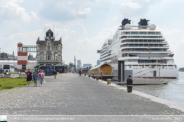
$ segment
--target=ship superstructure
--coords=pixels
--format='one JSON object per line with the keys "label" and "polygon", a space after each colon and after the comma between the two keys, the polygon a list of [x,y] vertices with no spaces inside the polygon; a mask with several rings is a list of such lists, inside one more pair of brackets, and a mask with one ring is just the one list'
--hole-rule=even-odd
{"label": "ship superstructure", "polygon": [[115,73],[118,69],[118,61],[122,59],[125,63],[125,70],[132,70],[133,72],[133,76],[136,77],[151,77],[149,78],[155,77],[172,78],[176,78],[178,77],[178,73],[177,66],[174,61],[174,57],[173,59],[174,54],[169,50],[169,46],[168,43],[161,32],[156,30],[156,25],[147,23],[149,20],[144,19],[140,19],[140,22],[136,25],[131,25],[131,20],[127,19],[124,19],[111,40],[111,38],[106,41],[105,42],[102,47],[102,49],[98,51],[100,54],[100,60],[101,64],[106,63],[111,64],[114,68]]}

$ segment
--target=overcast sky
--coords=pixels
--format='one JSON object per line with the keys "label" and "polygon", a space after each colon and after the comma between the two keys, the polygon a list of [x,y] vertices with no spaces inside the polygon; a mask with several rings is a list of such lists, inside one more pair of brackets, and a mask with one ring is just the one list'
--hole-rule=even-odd
{"label": "overcast sky", "polygon": [[111,36],[113,36],[118,26],[120,25],[123,18],[128,18],[133,21],[133,24],[136,25],[141,18],[145,18],[150,20],[149,24],[156,24],[157,30],[161,30],[164,36],[169,43],[170,49],[175,54],[174,57],[176,64],[180,67],[184,66],[184,4],[184,0],[113,0],[44,0],[0,0],[0,44],[1,52],[5,52],[12,53],[13,49],[17,53],[17,43],[21,42],[25,45],[36,45],[37,38],[44,39],[45,35],[45,28],[46,30],[50,29],[54,31],[56,39],[57,41],[62,36],[63,50],[63,59],[66,63],[73,62],[75,54],[77,60],[81,60],[82,64],[85,63],[91,63],[92,65],[96,65],[96,61],[100,58],[100,55],[96,53],[96,50],[101,49],[102,44]]}

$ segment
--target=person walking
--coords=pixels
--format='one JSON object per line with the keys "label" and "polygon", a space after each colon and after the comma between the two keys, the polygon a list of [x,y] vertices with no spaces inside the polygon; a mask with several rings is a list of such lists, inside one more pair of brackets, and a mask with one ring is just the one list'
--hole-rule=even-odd
{"label": "person walking", "polygon": [[132,88],[133,80],[132,81],[130,74],[127,80],[127,92],[130,93],[132,92]]}
{"label": "person walking", "polygon": [[38,73],[37,75],[36,70],[33,75],[34,83],[34,87],[37,87],[37,83]]}
{"label": "person walking", "polygon": [[81,70],[79,70],[79,76],[81,76]]}
{"label": "person walking", "polygon": [[41,69],[39,72],[39,76],[38,74],[40,83],[39,87],[40,86],[41,88],[43,81],[44,78],[44,74]]}
{"label": "person walking", "polygon": [[57,71],[55,69],[53,73],[54,75],[55,80],[56,79]]}
{"label": "person walking", "polygon": [[30,82],[33,78],[32,71],[31,73],[29,68],[26,73],[26,77],[27,79],[26,80],[29,88]]}

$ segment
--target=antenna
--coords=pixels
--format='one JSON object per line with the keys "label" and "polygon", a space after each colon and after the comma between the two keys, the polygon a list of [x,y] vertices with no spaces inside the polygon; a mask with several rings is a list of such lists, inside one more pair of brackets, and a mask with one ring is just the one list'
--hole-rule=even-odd
{"label": "antenna", "polygon": [[[55,35],[55,30],[53,25],[53,30]],[[53,34],[53,36],[54,36],[54,35]]]}

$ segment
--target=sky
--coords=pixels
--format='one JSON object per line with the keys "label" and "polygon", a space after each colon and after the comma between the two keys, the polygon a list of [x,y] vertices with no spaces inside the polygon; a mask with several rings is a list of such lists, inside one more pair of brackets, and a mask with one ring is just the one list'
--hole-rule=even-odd
{"label": "sky", "polygon": [[63,61],[67,64],[74,61],[74,56],[76,56],[76,59],[82,61],[82,64],[87,63],[91,63],[94,67],[101,56],[97,53],[97,50],[101,49],[102,45],[108,38],[112,37],[123,19],[126,18],[132,20],[134,25],[138,25],[137,24],[142,17],[148,19],[150,24],[156,24],[156,29],[161,31],[168,42],[171,50],[174,54],[175,63],[180,67],[184,67],[184,1],[182,0],[113,0],[44,0],[0,0],[0,44],[1,52],[6,52],[12,54],[13,51],[17,52],[17,43],[21,42],[25,45],[36,45],[36,41],[39,36],[42,41],[45,36],[45,32],[49,29],[53,30],[56,41],[62,38],[63,48],[62,53]]}

